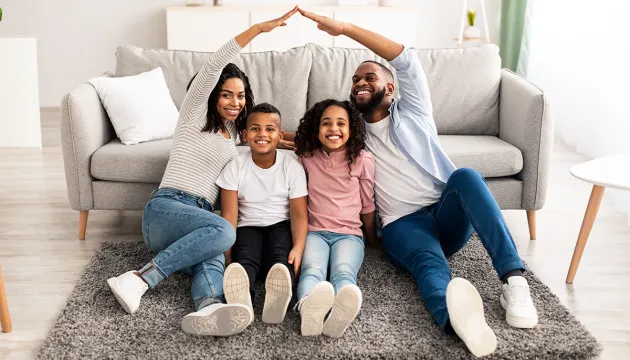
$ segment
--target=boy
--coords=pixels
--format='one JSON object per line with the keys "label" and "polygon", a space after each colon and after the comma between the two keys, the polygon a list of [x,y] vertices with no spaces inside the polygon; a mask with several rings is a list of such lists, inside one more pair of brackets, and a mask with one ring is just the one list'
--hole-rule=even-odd
{"label": "boy", "polygon": [[236,241],[231,250],[226,253],[226,264],[233,262],[224,273],[224,292],[228,304],[244,304],[253,312],[254,283],[258,274],[267,274],[265,285],[266,293],[262,321],[275,324],[283,322],[292,294],[293,281],[300,265],[307,232],[307,185],[305,172],[297,160],[277,150],[277,143],[285,136],[281,128],[281,115],[278,109],[265,102],[254,107],[248,116],[243,136],[250,148],[250,152],[236,156],[224,169],[216,182],[221,189],[222,216],[236,228]]}

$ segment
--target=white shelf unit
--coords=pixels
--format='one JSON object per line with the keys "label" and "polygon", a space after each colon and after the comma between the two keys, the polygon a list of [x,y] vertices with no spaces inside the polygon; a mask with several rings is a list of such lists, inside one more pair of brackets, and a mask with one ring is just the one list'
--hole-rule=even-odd
{"label": "white shelf unit", "polygon": [[[167,34],[167,49],[198,51],[215,51],[228,40],[256,23],[269,20],[280,16],[290,9],[286,6],[186,6],[175,6],[166,8]],[[417,24],[418,14],[416,8],[400,7],[382,7],[374,6],[340,7],[320,6],[305,9],[318,14],[353,23],[379,33],[407,46],[417,46]],[[259,35],[247,47],[243,52],[281,51],[311,43],[332,47],[365,48],[351,39],[343,36],[333,37],[317,29],[317,24],[297,14],[288,20],[286,27],[275,29],[272,33]]]}

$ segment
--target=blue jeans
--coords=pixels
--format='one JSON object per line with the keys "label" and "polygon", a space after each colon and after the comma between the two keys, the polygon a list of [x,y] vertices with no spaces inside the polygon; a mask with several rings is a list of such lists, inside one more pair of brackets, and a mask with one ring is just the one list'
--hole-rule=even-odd
{"label": "blue jeans", "polygon": [[385,226],[383,230],[383,245],[392,262],[413,276],[419,287],[420,294],[429,310],[441,327],[445,328],[449,318],[446,306],[446,288],[452,277],[446,258],[456,253],[466,244],[474,228],[491,258],[492,263],[500,278],[510,271],[518,269],[524,271],[525,269],[501,212],[483,177],[473,169],[462,168],[455,171],[449,178],[438,202],[399,219]]}
{"label": "blue jeans", "polygon": [[191,292],[194,304],[197,310],[213,303],[224,303],[223,290],[223,276],[225,261],[223,253],[233,245],[236,237],[234,228],[228,221],[213,213],[213,206],[208,200],[174,189],[163,188],[154,192],[145,207],[142,223],[143,237],[150,249],[157,254],[148,264],[139,271],[143,278],[152,289],[178,270],[193,276]]}
{"label": "blue jeans", "polygon": [[318,282],[326,280],[328,268],[330,263],[330,280],[337,294],[341,288],[349,284],[356,284],[358,272],[363,261],[365,244],[362,237],[355,235],[341,234],[325,231],[319,232],[308,232],[301,265],[301,273],[298,285],[297,294],[299,300],[310,292]]}

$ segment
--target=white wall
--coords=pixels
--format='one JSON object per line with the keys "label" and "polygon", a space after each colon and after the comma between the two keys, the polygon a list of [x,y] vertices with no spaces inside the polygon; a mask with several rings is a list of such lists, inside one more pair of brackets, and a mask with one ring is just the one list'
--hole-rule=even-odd
{"label": "white wall", "polygon": [[[4,13],[0,28],[0,37],[27,35],[36,36],[38,42],[40,101],[42,107],[57,107],[64,95],[77,85],[92,77],[115,69],[115,51],[117,46],[127,44],[151,48],[166,48],[165,7],[184,4],[184,0],[0,0]],[[418,47],[455,47],[452,37],[458,32],[463,0],[414,0],[413,3],[422,10],[414,30],[420,33],[421,43],[412,45]],[[500,8],[501,0],[487,0],[490,33],[492,42],[498,43]],[[244,5],[254,3],[285,4],[289,7],[297,1],[283,0],[254,1],[250,0],[223,0],[225,5]],[[306,9],[310,5],[338,5],[338,0],[311,0],[297,2]],[[477,8],[478,26],[482,26],[480,13],[479,0],[469,0],[469,7]],[[408,24],[391,24],[391,26],[411,26]],[[370,0],[370,4],[376,5],[379,0]]]}

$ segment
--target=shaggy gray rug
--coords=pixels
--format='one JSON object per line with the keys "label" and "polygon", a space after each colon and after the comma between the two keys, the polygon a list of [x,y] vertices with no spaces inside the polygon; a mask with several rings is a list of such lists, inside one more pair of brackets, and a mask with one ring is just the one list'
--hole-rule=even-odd
{"label": "shaggy gray rug", "polygon": [[[417,286],[410,276],[391,265],[381,250],[367,249],[358,284],[363,292],[364,301],[361,313],[341,339],[323,337],[305,338],[300,336],[299,316],[290,310],[282,325],[267,326],[260,321],[264,296],[259,282],[255,306],[256,321],[240,335],[227,338],[204,337],[188,335],[180,330],[180,319],[194,308],[190,296],[190,278],[178,273],[144,295],[139,311],[133,315],[126,314],[109,290],[105,279],[145,264],[152,256],[144,243],[105,243],[92,259],[72,293],[64,309],[38,354],[38,359],[74,359],[97,358],[122,359],[363,359],[474,359],[459,338],[444,333],[431,317],[419,297]],[[505,313],[499,302],[501,284],[480,241],[474,235],[468,245],[450,260],[454,276],[464,277],[475,285],[483,298],[488,321],[498,338],[497,351],[486,359],[581,359],[594,357],[602,348],[582,325],[560,303],[558,298],[530,272],[526,274],[539,315],[539,325],[533,330],[522,330],[509,327],[504,320]]]}

